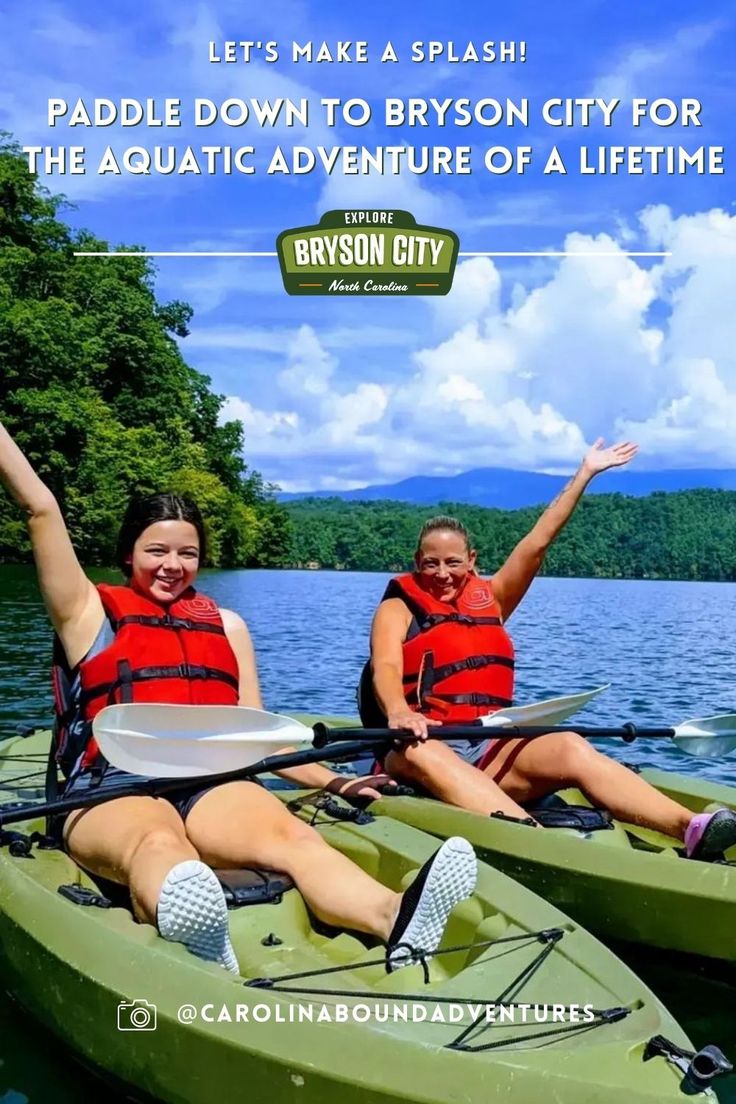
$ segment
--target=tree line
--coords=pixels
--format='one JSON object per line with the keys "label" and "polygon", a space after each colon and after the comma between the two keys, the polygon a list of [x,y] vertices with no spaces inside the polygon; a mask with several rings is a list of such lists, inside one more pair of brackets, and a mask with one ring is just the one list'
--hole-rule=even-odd
{"label": "tree line", "polygon": [[[290,558],[290,523],[284,510],[258,472],[248,469],[242,457],[243,429],[239,421],[218,422],[224,398],[211,390],[209,378],[186,365],[175,338],[186,336],[193,310],[183,301],[159,303],[154,292],[154,267],[145,257],[79,259],[75,250],[108,250],[108,244],[85,231],[74,231],[58,217],[66,202],[40,186],[10,136],[0,134],[0,417],[59,500],[80,558],[87,564],[111,564],[120,520],[129,496],[165,490],[188,495],[198,503],[207,522],[211,563],[216,566],[281,566]],[[0,560],[18,561],[30,555],[23,517],[6,495],[0,493]]]}
{"label": "tree line", "polygon": [[[620,494],[592,495],[584,499],[546,557],[541,574],[556,576],[736,580],[736,492],[705,489],[669,493],[659,492],[638,499]],[[397,502],[306,498],[286,505],[292,524],[291,565],[357,570],[403,571],[411,567],[418,531],[431,514],[449,514],[460,518],[469,529],[482,572],[493,573],[537,520],[544,507],[508,511],[446,502],[432,508]]]}

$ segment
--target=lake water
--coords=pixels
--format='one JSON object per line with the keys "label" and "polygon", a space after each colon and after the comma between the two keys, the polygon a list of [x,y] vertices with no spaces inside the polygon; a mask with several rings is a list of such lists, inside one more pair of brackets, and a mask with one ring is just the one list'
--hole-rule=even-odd
{"label": "lake water", "polygon": [[[517,649],[517,701],[532,700],[610,683],[612,687],[585,711],[586,723],[676,724],[688,718],[736,711],[733,646],[736,623],[736,585],[712,583],[539,579],[509,624]],[[282,711],[355,714],[355,687],[366,655],[371,616],[389,576],[366,573],[240,571],[203,573],[200,586],[223,606],[233,608],[246,619],[253,635],[266,707]],[[50,634],[31,568],[0,566],[0,736],[11,735],[20,722],[49,725],[51,710],[49,682]],[[97,1081],[78,1070],[7,1003],[0,1011],[0,1104],[60,1104],[100,1095]],[[657,965],[639,959],[636,967],[671,1006],[697,1043],[716,1040],[733,1045],[736,1034],[732,989],[708,981],[684,982]],[[667,743],[651,741],[625,745],[609,741],[605,750],[631,763],[694,773],[736,785],[736,756],[719,762],[688,758]],[[721,1099],[736,1102],[736,1091],[728,1086]],[[105,1100],[123,1100],[105,1089]],[[102,571],[95,578],[114,579]]]}

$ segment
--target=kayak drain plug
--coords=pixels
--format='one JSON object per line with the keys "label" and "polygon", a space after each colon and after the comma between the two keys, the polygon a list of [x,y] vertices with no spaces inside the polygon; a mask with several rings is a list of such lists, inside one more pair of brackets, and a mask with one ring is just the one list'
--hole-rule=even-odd
{"label": "kayak drain plug", "polygon": [[266,947],[280,946],[283,942],[275,933],[270,933],[261,940],[261,944]]}
{"label": "kayak drain plug", "polygon": [[685,1074],[681,1087],[684,1094],[694,1095],[707,1089],[715,1078],[724,1074],[730,1074],[733,1070],[733,1066],[718,1047],[709,1043],[696,1053],[682,1048],[660,1035],[649,1040],[643,1057],[645,1061],[660,1055],[675,1065]]}

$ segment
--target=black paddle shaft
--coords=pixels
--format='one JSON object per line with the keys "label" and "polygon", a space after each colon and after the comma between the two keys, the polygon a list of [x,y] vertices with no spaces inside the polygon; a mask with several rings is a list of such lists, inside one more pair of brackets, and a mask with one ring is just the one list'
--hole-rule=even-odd
{"label": "black paddle shaft", "polygon": [[367,746],[385,744],[391,737],[382,731],[373,741],[362,739],[351,742],[341,742],[339,746],[314,747],[303,751],[270,756],[249,766],[232,771],[185,778],[164,778],[133,782],[90,790],[84,794],[74,795],[43,804],[30,802],[4,810],[0,806],[0,829],[9,824],[40,817],[61,815],[79,809],[92,807],[121,797],[134,796],[158,796],[199,787],[208,787],[248,778],[263,773],[270,773],[328,760],[347,760],[364,757]]}
{"label": "black paddle shaft", "polygon": [[[556,726],[546,725],[517,726],[507,725],[497,727],[474,724],[451,726],[429,726],[428,738],[444,741],[458,739],[482,741],[489,739],[510,740],[520,738],[529,738],[547,734],[572,731],[586,738],[619,738],[628,743],[638,738],[672,738],[677,734],[674,728],[639,728],[631,723],[615,727],[594,727],[569,724]],[[318,723],[314,727],[314,746],[318,748],[342,741],[363,741],[367,744],[383,741],[413,742],[416,738],[413,733],[399,729],[347,728],[337,728]]]}

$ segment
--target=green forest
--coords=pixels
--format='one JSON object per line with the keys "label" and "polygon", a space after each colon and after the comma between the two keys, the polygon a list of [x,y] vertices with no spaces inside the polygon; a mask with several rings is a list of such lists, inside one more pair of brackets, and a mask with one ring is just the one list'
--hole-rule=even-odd
{"label": "green forest", "polygon": [[[656,493],[639,499],[618,494],[595,495],[585,498],[548,554],[541,573],[554,576],[736,580],[736,492],[703,489],[671,493]],[[492,574],[539,517],[543,507],[504,511],[447,502],[432,507],[385,501],[362,502],[312,498],[290,502],[287,507],[293,527],[292,554],[294,564],[358,570],[398,571],[410,567],[419,528],[433,514],[441,513],[459,517],[468,528],[479,555],[479,569]]]}
{"label": "green forest", "polygon": [[[243,429],[239,421],[217,424],[224,397],[211,391],[209,378],[186,365],[175,339],[186,336],[193,311],[185,302],[158,303],[154,291],[154,267],[145,257],[75,259],[74,250],[109,250],[109,245],[86,232],[74,231],[59,218],[66,201],[40,187],[10,136],[0,134],[0,417],[61,503],[77,551],[84,564],[111,564],[117,531],[129,495],[168,490],[195,498],[207,521],[211,563],[215,566],[279,566],[290,561],[289,518],[257,471],[249,470],[242,459]],[[0,492],[0,560],[19,561],[29,556],[24,520],[8,496]]]}

